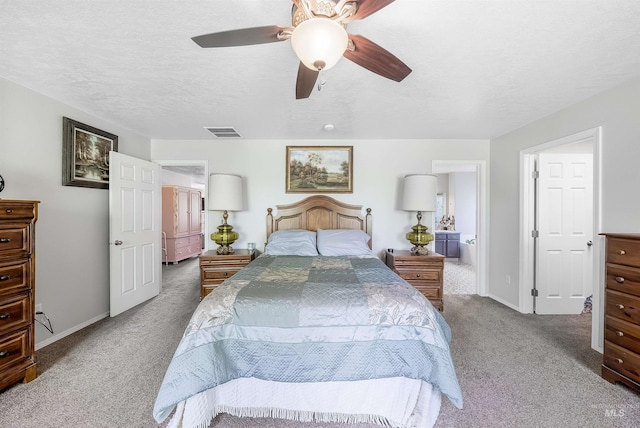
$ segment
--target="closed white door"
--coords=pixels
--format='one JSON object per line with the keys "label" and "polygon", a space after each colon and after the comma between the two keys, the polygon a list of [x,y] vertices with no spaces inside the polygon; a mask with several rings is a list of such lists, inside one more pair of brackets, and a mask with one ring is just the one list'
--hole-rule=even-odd
{"label": "closed white door", "polygon": [[586,298],[592,294],[593,286],[592,270],[593,256],[591,249],[593,238],[593,171],[591,154],[558,154],[540,153],[538,159],[539,170],[537,213],[539,235],[536,254],[536,279],[535,283],[538,294],[536,301],[536,314],[579,314],[583,309]]}
{"label": "closed white door", "polygon": [[159,294],[161,283],[161,171],[160,165],[111,151],[110,156],[109,193],[110,250],[110,316],[115,316]]}

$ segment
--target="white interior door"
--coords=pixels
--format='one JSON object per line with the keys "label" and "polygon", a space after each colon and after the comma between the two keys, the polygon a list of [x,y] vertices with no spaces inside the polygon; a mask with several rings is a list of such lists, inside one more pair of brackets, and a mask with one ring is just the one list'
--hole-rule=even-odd
{"label": "white interior door", "polygon": [[128,156],[112,151],[110,155],[109,194],[110,250],[110,316],[115,316],[159,294],[162,279],[161,274],[161,167],[157,164]]}
{"label": "white interior door", "polygon": [[536,314],[577,314],[581,312],[586,298],[592,294],[593,284],[592,270],[593,256],[591,249],[593,238],[593,158],[591,154],[563,154],[539,153],[539,169],[537,215],[539,235],[536,258],[536,286],[538,293],[536,300]]}

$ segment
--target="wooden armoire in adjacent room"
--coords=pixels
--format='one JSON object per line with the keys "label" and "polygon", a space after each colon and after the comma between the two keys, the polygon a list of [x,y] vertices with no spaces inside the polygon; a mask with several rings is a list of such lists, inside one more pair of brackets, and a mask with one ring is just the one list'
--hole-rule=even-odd
{"label": "wooden armoire in adjacent room", "polygon": [[201,226],[202,198],[200,190],[192,188],[179,186],[162,186],[162,229],[166,237],[166,248],[165,261],[175,263],[181,260],[200,255],[202,251],[203,241]]}

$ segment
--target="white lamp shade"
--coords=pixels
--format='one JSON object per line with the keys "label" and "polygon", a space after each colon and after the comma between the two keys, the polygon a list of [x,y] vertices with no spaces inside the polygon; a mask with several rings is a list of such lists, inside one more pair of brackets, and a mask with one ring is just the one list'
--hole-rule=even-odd
{"label": "white lamp shade", "polygon": [[209,194],[208,209],[211,211],[243,211],[243,196],[242,177],[237,175],[225,174],[211,174],[209,177],[209,183],[208,196]]}
{"label": "white lamp shade", "polygon": [[437,178],[435,175],[423,174],[405,175],[402,203],[402,209],[408,211],[413,211],[432,212],[436,211],[437,203]]}
{"label": "white lamp shade", "polygon": [[341,25],[334,21],[327,18],[312,18],[297,25],[294,30],[291,37],[292,48],[302,63],[307,67],[313,70],[325,70],[330,68],[336,64],[346,50],[348,42],[348,36],[346,30]]}

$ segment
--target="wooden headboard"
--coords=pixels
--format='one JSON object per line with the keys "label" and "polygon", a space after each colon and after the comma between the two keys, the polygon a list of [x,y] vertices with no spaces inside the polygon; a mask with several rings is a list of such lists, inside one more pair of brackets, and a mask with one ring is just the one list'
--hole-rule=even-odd
{"label": "wooden headboard", "polygon": [[272,208],[267,208],[267,240],[274,231],[292,229],[303,229],[313,231],[320,229],[359,229],[364,231],[372,237],[372,223],[371,208],[366,208],[366,215],[362,217],[362,206],[346,204],[327,196],[315,195],[289,205],[276,205],[277,216],[273,217]]}

